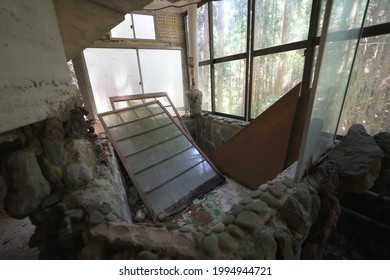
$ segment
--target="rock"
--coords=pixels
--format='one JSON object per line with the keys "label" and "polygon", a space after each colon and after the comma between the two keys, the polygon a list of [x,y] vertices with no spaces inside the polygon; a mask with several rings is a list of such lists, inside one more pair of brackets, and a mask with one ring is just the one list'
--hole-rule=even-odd
{"label": "rock", "polygon": [[59,166],[63,165],[65,161],[65,144],[64,137],[65,131],[62,123],[59,119],[55,118],[50,118],[45,121],[45,127],[43,135],[41,141],[43,150],[48,159],[56,165]]}
{"label": "rock", "polygon": [[377,144],[384,154],[384,158],[382,160],[381,171],[382,171],[390,169],[390,133],[388,132],[381,132],[377,134],[373,136],[373,137]]}
{"label": "rock", "polygon": [[236,216],[244,210],[245,210],[245,206],[238,204],[234,204],[236,205],[233,205],[229,212],[231,215]]}
{"label": "rock", "polygon": [[300,203],[293,196],[289,196],[280,210],[280,214],[284,219],[290,229],[299,233],[304,237],[306,237],[310,229],[311,223],[311,218],[309,214],[305,211]]}
{"label": "rock", "polygon": [[213,233],[223,233],[221,232],[225,231],[225,225],[223,223],[219,223],[217,224],[211,229]]}
{"label": "rock", "polygon": [[4,160],[4,171],[3,175],[8,187],[8,192],[4,202],[5,207],[8,214],[9,215],[14,218],[21,219],[26,217],[37,210],[40,204],[42,199],[50,193],[51,189],[49,184],[42,174],[40,167],[35,156],[35,151],[25,149],[17,151],[9,155],[10,156]]}
{"label": "rock", "polygon": [[262,192],[263,192],[267,191],[271,184],[263,184],[257,189]]}
{"label": "rock", "polygon": [[285,232],[275,232],[274,234],[274,238],[275,238],[278,245],[277,253],[277,257],[278,259],[287,260],[291,260],[296,259],[296,258],[293,251],[290,236]]}
{"label": "rock", "polygon": [[142,223],[144,222],[146,218],[146,214],[145,213],[142,209],[138,209],[137,212],[135,212],[134,222],[138,223]]}
{"label": "rock", "polygon": [[238,244],[234,238],[227,232],[223,232],[219,234],[218,235],[218,240],[219,248],[229,250],[235,250],[238,248]]}
{"label": "rock", "polygon": [[170,224],[166,226],[166,229],[169,231],[175,230],[180,228],[181,226],[177,224]]}
{"label": "rock", "polygon": [[99,205],[97,209],[101,214],[106,215],[107,215],[113,211],[111,207],[112,206],[105,202],[104,202],[100,205]]}
{"label": "rock", "polygon": [[88,213],[88,224],[93,225],[100,224],[104,219],[104,215],[102,215],[99,211],[95,210]]}
{"label": "rock", "polygon": [[241,239],[245,237],[245,232],[236,225],[232,224],[231,224],[227,226],[226,231],[233,236],[239,238],[237,239]]}
{"label": "rock", "polygon": [[158,258],[159,257],[155,254],[149,251],[145,250],[142,251],[137,254],[137,258],[141,260],[157,260]]}
{"label": "rock", "polygon": [[52,193],[47,196],[42,200],[41,205],[42,208],[46,208],[54,205],[60,201],[60,196],[58,192],[53,192],[55,193]]}
{"label": "rock", "polygon": [[193,228],[191,226],[187,225],[179,228],[179,232],[184,233],[189,233],[193,231]]}
{"label": "rock", "polygon": [[279,181],[274,181],[272,186],[268,188],[268,191],[276,197],[278,198],[282,197],[287,189],[288,188]]}
{"label": "rock", "polygon": [[257,221],[258,219],[257,214],[251,211],[244,210],[238,215],[234,223],[242,229],[249,232],[254,232],[257,228]]}
{"label": "rock", "polygon": [[194,241],[195,247],[198,248],[201,246],[202,242],[202,241],[204,237],[203,233],[197,231],[193,231],[195,232],[192,232],[192,237]]}
{"label": "rock", "polygon": [[72,221],[82,221],[84,218],[84,212],[80,209],[71,209],[66,211],[63,213],[67,216],[69,216]]}
{"label": "rock", "polygon": [[277,244],[272,235],[266,232],[257,232],[253,237],[248,239],[240,245],[240,246],[237,250],[237,254],[239,259],[250,260],[273,260],[276,258]]}
{"label": "rock", "polygon": [[252,211],[258,213],[263,213],[269,211],[269,207],[268,206],[265,202],[261,201],[255,201],[257,202],[253,202],[247,205],[246,209],[250,211]]}
{"label": "rock", "polygon": [[293,188],[296,186],[296,182],[295,184],[294,180],[287,178],[282,178],[281,181],[282,184],[289,188]]}
{"label": "rock", "polygon": [[210,236],[212,233],[212,231],[208,228],[204,228],[202,231],[205,236]]}
{"label": "rock", "polygon": [[260,197],[260,196],[263,192],[259,190],[254,190],[256,191],[250,191],[249,195],[254,199]]}
{"label": "rock", "polygon": [[222,223],[226,226],[227,226],[233,223],[235,219],[235,216],[233,215],[227,215],[223,218]]}
{"label": "rock", "polygon": [[244,205],[246,205],[250,203],[251,201],[252,203],[252,198],[250,196],[246,196],[242,198],[241,199],[239,202],[239,204]]}
{"label": "rock", "polygon": [[205,236],[202,241],[201,248],[206,255],[210,257],[214,257],[217,255],[218,251],[218,239],[216,235],[212,234],[213,235]]}
{"label": "rock", "polygon": [[104,244],[98,241],[91,241],[87,246],[83,248],[79,256],[79,259],[82,260],[100,260],[104,259],[105,250],[104,249]]}
{"label": "rock", "polygon": [[339,178],[339,187],[338,191],[342,193],[358,193],[363,192],[371,188],[380,171],[382,158],[385,156],[382,151],[376,143],[373,137],[366,133],[365,128],[361,125],[352,125],[344,137],[342,142],[329,154],[328,159],[335,162]]}
{"label": "rock", "polygon": [[88,185],[91,181],[93,177],[92,171],[87,165],[85,162],[76,162],[66,166],[63,177],[63,180],[65,184],[68,188],[75,189],[84,188],[88,186]]}
{"label": "rock", "polygon": [[312,200],[312,196],[309,191],[308,189],[308,185],[301,183],[299,184],[298,184],[296,188],[292,194],[293,197],[298,200],[301,205],[302,205],[304,209],[310,213],[311,211]]}
{"label": "rock", "polygon": [[267,192],[265,192],[260,195],[260,199],[266,203],[269,206],[273,208],[280,208],[281,204],[280,200],[279,200],[273,196],[269,193]]}

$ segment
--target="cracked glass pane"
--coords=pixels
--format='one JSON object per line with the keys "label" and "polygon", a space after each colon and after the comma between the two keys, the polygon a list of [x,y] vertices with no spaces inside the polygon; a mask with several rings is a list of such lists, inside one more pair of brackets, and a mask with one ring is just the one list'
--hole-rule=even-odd
{"label": "cracked glass pane", "polygon": [[224,177],[209,163],[207,158],[196,148],[175,122],[168,112],[164,110],[160,102],[155,101],[133,107],[105,113],[98,115],[103,125],[122,161],[130,177],[144,201],[146,206],[154,219],[162,219],[179,211],[186,207],[192,200],[205,194],[216,186],[224,181]]}

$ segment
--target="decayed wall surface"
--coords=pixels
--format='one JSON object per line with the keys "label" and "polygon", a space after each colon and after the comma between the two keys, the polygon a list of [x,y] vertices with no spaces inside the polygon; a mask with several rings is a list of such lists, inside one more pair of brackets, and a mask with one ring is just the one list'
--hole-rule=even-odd
{"label": "decayed wall surface", "polygon": [[71,87],[70,77],[67,67],[62,43],[52,0],[33,0],[29,1],[15,0],[6,0],[0,2],[0,33],[1,37],[0,52],[1,67],[0,82],[0,133],[25,125],[39,121],[52,116],[62,116],[67,110],[68,101],[75,97],[75,90]]}

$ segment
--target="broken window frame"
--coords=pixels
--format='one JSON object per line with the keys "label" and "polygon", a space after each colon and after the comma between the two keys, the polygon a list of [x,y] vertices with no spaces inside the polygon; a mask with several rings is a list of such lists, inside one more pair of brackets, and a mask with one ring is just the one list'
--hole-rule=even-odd
{"label": "broken window frame", "polygon": [[[146,206],[154,221],[155,220],[163,220],[169,216],[178,212],[185,208],[193,199],[201,197],[202,195],[206,194],[220,184],[224,182],[225,178],[218,170],[181,127],[175,122],[173,118],[162,104],[158,101],[153,101],[131,107],[98,114],[98,116],[101,122],[121,160],[128,174]],[[185,137],[187,144],[191,145],[190,149],[194,148],[203,159],[201,162],[206,162],[215,175],[193,189],[180,198],[177,202],[165,208],[157,214],[153,209],[152,206],[146,197],[147,195],[144,190],[139,184],[135,174],[126,163],[126,159],[131,155],[124,155],[119,145],[111,133],[110,128],[119,126],[115,125],[108,126],[104,120],[104,116],[118,114],[125,111],[129,111],[144,107],[149,108],[146,106],[158,104],[163,113],[158,114],[166,114],[171,123],[163,125],[164,126],[173,125],[178,129],[180,134],[174,137]],[[156,187],[152,191],[171,181],[195,167],[201,163],[197,163],[190,168],[183,171],[178,175],[170,179],[163,184]],[[184,151],[180,151],[166,159],[158,161],[158,164],[182,153]],[[160,128],[156,127],[140,133],[138,135],[144,134]],[[122,139],[127,139],[137,136],[137,134],[133,135]],[[143,151],[147,150],[153,147],[153,145],[150,147],[146,147]],[[132,122],[124,122],[120,125],[125,125]],[[162,143],[167,141],[167,139],[161,142]],[[148,168],[155,166],[151,165]],[[140,118],[141,120],[146,118]],[[161,144],[159,143],[154,146]],[[133,153],[134,154],[140,151]]]}
{"label": "broken window frame", "polygon": [[[162,98],[166,98],[169,104],[170,105],[165,105],[161,104],[166,108],[170,108],[173,110],[174,114],[169,113],[174,119],[185,131],[189,136],[190,134],[187,128],[182,121],[180,115],[169,96],[167,92],[156,92],[154,93],[150,93],[138,94],[119,96],[113,96],[109,97],[112,109],[115,110],[120,109],[115,104],[115,103],[128,101],[132,101],[141,100],[143,104],[144,103],[150,102],[145,100],[149,99],[153,99],[156,101],[160,101],[157,99]],[[129,102],[128,107],[132,107],[136,105],[132,106]],[[169,109],[166,110],[169,112]]]}

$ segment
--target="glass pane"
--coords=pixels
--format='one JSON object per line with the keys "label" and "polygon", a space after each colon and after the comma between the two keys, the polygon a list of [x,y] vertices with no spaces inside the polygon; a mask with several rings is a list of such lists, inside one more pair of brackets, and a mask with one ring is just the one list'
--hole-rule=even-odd
{"label": "glass pane", "polygon": [[206,3],[199,8],[197,9],[198,23],[198,44],[199,56],[198,60],[200,61],[209,60],[210,58],[209,34],[209,30],[208,9],[208,4]]}
{"label": "glass pane", "polygon": [[135,154],[127,158],[126,161],[128,165],[135,174],[148,167],[157,164],[165,159],[173,156],[177,153],[179,153],[191,147],[191,144],[185,136],[181,134],[181,136],[173,138],[156,146],[150,148],[140,153]]}
{"label": "glass pane", "polygon": [[137,60],[136,51],[131,49],[112,49],[106,48],[102,49],[94,48],[90,48],[83,50],[90,82],[96,107],[98,113],[106,112],[112,110],[109,99],[110,96],[127,95],[136,92],[141,92],[141,88],[139,84],[140,79]]}
{"label": "glass pane", "polygon": [[135,38],[140,39],[151,39],[155,40],[156,39],[155,32],[155,28],[154,19],[153,15],[149,15],[133,14],[133,17],[135,29]]}
{"label": "glass pane", "polygon": [[248,0],[223,0],[225,1],[212,2],[213,12],[213,34],[214,38],[213,42],[214,46],[214,56],[215,58],[247,52],[246,51],[247,35],[247,26]]}
{"label": "glass pane", "polygon": [[360,39],[356,61],[353,70],[341,118],[338,129],[338,134],[345,135],[352,124],[357,123],[363,124],[369,134],[373,135],[377,133],[385,131],[390,132],[390,34]]}
{"label": "glass pane", "polygon": [[355,28],[363,25],[364,15],[368,0],[348,0],[344,1],[340,0],[334,0],[331,9],[327,34],[326,41],[323,47],[323,52],[320,63],[320,69],[316,69],[316,75],[314,81],[314,97],[313,106],[311,110],[310,123],[305,136],[305,141],[303,154],[301,153],[297,170],[297,177],[301,178],[305,169],[311,163],[316,162],[324,152],[332,146],[336,132],[343,102],[347,89],[349,76],[351,72],[355,51],[357,47],[358,37],[359,33],[353,33],[356,37],[345,41],[344,32],[335,32],[345,30],[349,28]]}
{"label": "glass pane", "polygon": [[200,66],[199,69],[199,88],[202,92],[202,110],[208,111],[212,111],[211,94],[211,85],[210,74],[211,76],[210,69],[210,65],[206,65],[204,66]]}
{"label": "glass pane", "polygon": [[240,116],[244,116],[245,90],[245,59],[215,64],[215,97],[216,111],[223,113]]}
{"label": "glass pane", "polygon": [[321,36],[323,24],[325,11],[326,5],[326,0],[321,0],[320,15],[318,26],[317,32],[317,36]]}
{"label": "glass pane", "polygon": [[134,35],[132,27],[132,21],[130,13],[125,15],[125,20],[123,21],[111,30],[111,38],[118,39],[133,39],[134,37]]}
{"label": "glass pane", "polygon": [[366,18],[365,21],[365,26],[369,26],[390,22],[390,1],[388,0],[370,0]]}
{"label": "glass pane", "polygon": [[170,102],[169,102],[167,97],[159,97],[155,99],[157,100],[164,106],[169,106],[170,104]]}
{"label": "glass pane", "polygon": [[[173,122],[165,112],[157,115],[135,120],[130,123],[110,128],[110,140],[114,142],[115,147],[130,177],[144,201],[153,218],[163,218],[180,210],[191,202],[195,195],[199,196],[223,181],[223,177],[217,173],[183,133]],[[111,112],[106,114],[117,116],[121,113],[135,111],[143,107],[138,108],[130,108],[121,112]],[[105,125],[105,119],[115,122],[116,118],[106,118],[99,114],[100,119]],[[155,109],[155,105],[162,106],[158,103],[143,106]],[[112,136],[117,138],[128,137],[123,140],[117,141]],[[179,205],[172,205],[179,202]],[[169,209],[169,212],[162,212]]]}
{"label": "glass pane", "polygon": [[123,121],[125,122],[129,122],[139,119],[139,117],[135,114],[134,110],[128,110],[120,112],[118,114]]}
{"label": "glass pane", "polygon": [[304,61],[304,50],[297,50],[282,53],[278,53],[259,57],[254,57],[253,64],[253,81],[251,111],[251,118],[255,118],[263,112],[302,80]]}
{"label": "glass pane", "polygon": [[183,84],[182,69],[181,54],[181,50],[147,50],[139,50],[141,68],[145,92],[167,92],[169,96],[176,108],[184,107],[183,92]]}
{"label": "glass pane", "polygon": [[121,118],[117,115],[106,115],[102,117],[105,123],[108,127],[115,126],[119,124],[122,124],[123,122],[122,118]]}
{"label": "glass pane", "polygon": [[139,108],[134,108],[134,112],[138,117],[139,118],[143,118],[148,117],[152,115],[151,111],[146,107],[137,107]]}
{"label": "glass pane", "polygon": [[312,0],[256,0],[255,5],[255,24],[254,49],[259,49],[305,40],[307,39],[310,21],[310,17]]}
{"label": "glass pane", "polygon": [[149,147],[153,146],[170,139],[181,134],[181,131],[174,124],[170,124],[172,125],[162,127],[144,134],[132,137],[132,138],[117,142],[117,144],[120,150],[125,152],[123,156],[127,156],[140,151]]}

